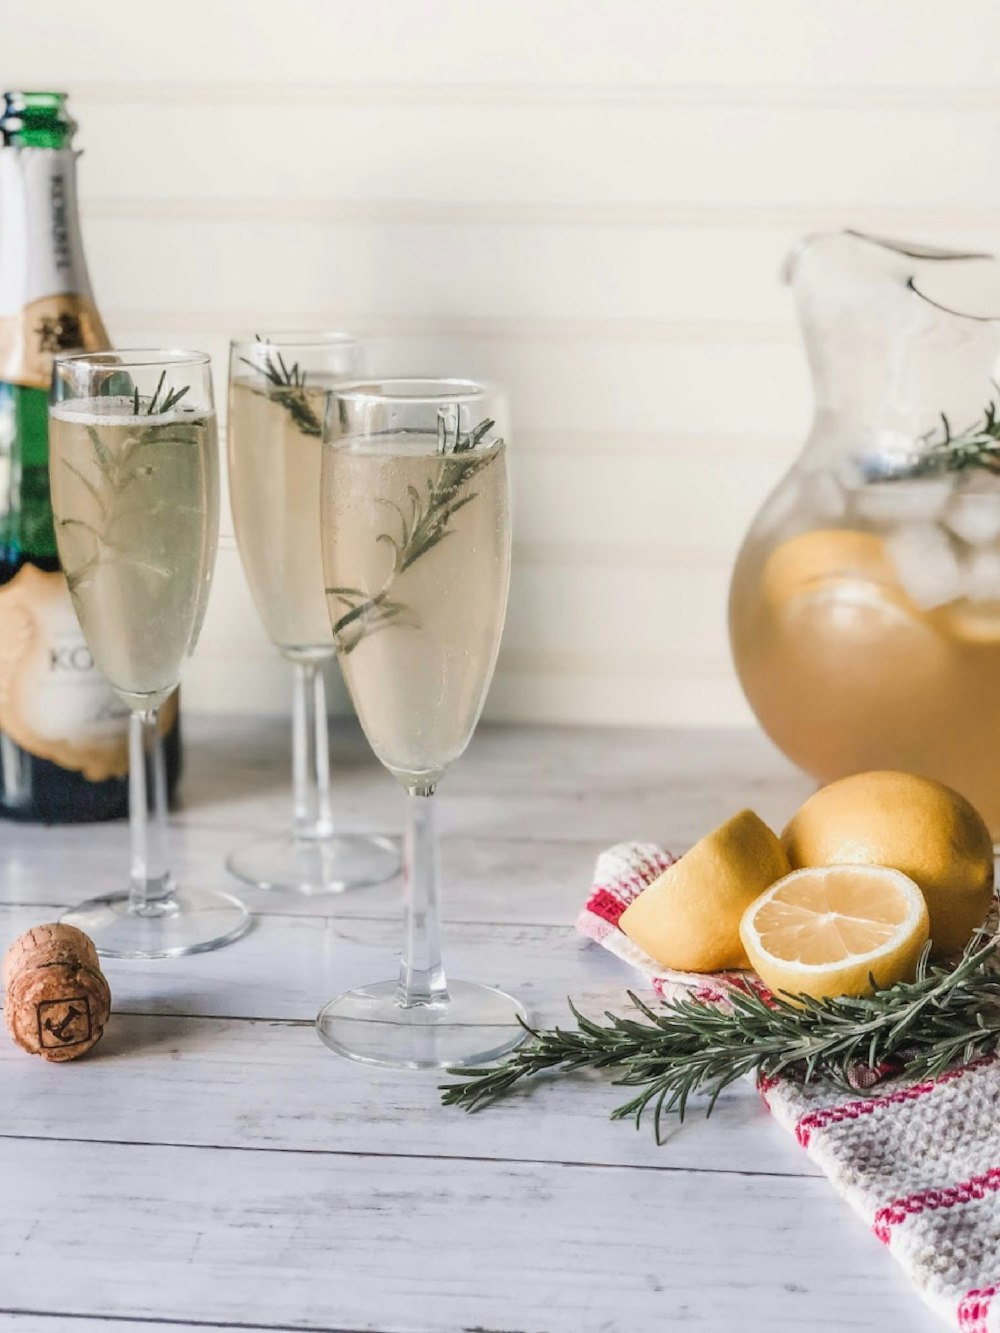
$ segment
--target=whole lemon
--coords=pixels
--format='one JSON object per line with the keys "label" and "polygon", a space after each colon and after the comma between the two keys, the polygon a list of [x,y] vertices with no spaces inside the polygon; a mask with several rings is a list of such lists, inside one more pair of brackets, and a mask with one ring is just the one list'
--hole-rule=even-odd
{"label": "whole lemon", "polygon": [[701,972],[748,967],[748,960],[740,935],[740,921],[748,905],[769,886],[788,873],[788,863],[778,838],[753,811],[745,809],[705,836],[634,899],[618,921],[623,932],[662,966],[679,970]]}
{"label": "whole lemon", "polygon": [[962,796],[940,783],[903,772],[875,771],[853,775],[825,786],[808,799],[783,831],[782,841],[792,868],[848,864],[885,866],[902,872],[918,884],[927,901],[933,954],[938,957],[960,952],[987,916],[993,900],[993,856],[991,836],[982,818]]}

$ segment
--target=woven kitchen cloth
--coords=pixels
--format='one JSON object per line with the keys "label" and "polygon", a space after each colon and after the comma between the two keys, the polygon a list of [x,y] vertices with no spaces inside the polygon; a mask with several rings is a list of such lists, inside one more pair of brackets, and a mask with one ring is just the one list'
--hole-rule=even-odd
{"label": "woven kitchen cloth", "polygon": [[[763,1079],[757,1086],[778,1122],[788,1130],[901,1265],[926,1303],[952,1327],[967,1333],[1000,1333],[1000,1062],[992,1056],[926,1081],[883,1080],[859,1097],[820,1082],[804,1086],[786,1077]],[[655,844],[625,843],[600,855],[591,892],[576,928],[638,969],[663,998],[691,993],[705,1002],[724,1002],[728,987],[753,985],[753,974],[735,973],[704,975],[666,971],[625,936],[617,924],[623,911],[675,858]]]}

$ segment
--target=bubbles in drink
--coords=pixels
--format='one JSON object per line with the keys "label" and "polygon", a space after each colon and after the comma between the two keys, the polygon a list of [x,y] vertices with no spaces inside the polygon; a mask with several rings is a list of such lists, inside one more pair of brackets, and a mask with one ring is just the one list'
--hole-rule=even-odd
{"label": "bubbles in drink", "polygon": [[323,582],[319,521],[321,450],[320,428],[328,389],[321,376],[304,386],[275,389],[259,376],[232,379],[229,400],[228,444],[230,495],[241,559],[259,616],[273,641],[287,652],[312,658],[333,655],[333,641]]}
{"label": "bubbles in drink", "polygon": [[120,427],[127,422],[161,426],[179,422],[197,421],[205,417],[206,413],[182,402],[165,412],[157,410],[150,395],[142,395],[137,399],[130,395],[111,395],[97,397],[68,399],[52,406],[50,415],[59,420],[91,427]]}
{"label": "bubbles in drink", "polygon": [[177,685],[182,657],[194,647],[207,604],[218,527],[218,464],[214,413],[178,402],[167,412],[150,412],[151,400],[126,396],[68,400],[52,408],[50,480],[60,558],[78,617],[98,668],[131,707],[156,707]]}
{"label": "bubbles in drink", "polygon": [[464,751],[476,724],[492,677],[506,605],[509,575],[509,508],[506,446],[498,438],[461,453],[439,453],[437,435],[413,432],[372,436],[327,448],[322,488],[324,565],[341,666],[367,738],[381,761],[397,775],[430,775],[433,781]]}

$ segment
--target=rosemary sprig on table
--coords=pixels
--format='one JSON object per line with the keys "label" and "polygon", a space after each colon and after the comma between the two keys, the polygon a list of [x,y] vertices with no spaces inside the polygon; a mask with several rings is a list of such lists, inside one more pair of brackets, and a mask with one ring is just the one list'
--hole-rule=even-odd
{"label": "rosemary sprig on table", "polygon": [[769,998],[733,988],[725,1006],[685,998],[670,1000],[655,1009],[628,992],[639,1017],[606,1014],[607,1024],[588,1020],[570,1003],[577,1029],[529,1030],[530,1039],[501,1063],[490,1068],[450,1070],[464,1081],[442,1086],[442,1102],[472,1111],[507,1094],[520,1080],[543,1072],[564,1073],[587,1069],[618,1071],[617,1085],[642,1089],[612,1113],[612,1119],[633,1117],[638,1127],[644,1111],[651,1106],[658,1143],[663,1115],[676,1110],[682,1120],[693,1093],[708,1094],[707,1114],[724,1088],[749,1073],[766,1077],[784,1073],[808,1082],[824,1079],[844,1091],[858,1089],[857,1068],[877,1070],[888,1067],[911,1080],[937,1076],[957,1061],[968,1062],[1000,1048],[1000,981],[997,939],[983,945],[980,938],[953,968],[928,966],[926,950],[914,981],[881,989],[864,998],[841,997],[826,1000]]}
{"label": "rosemary sprig on table", "polygon": [[394,511],[399,521],[399,533],[383,532],[375,540],[393,547],[393,566],[382,589],[372,596],[363,589],[341,586],[327,587],[327,594],[336,598],[346,609],[333,625],[334,638],[341,653],[350,653],[366,635],[393,624],[409,623],[406,606],[390,597],[394,581],[420,558],[451,534],[450,522],[458,512],[477,497],[477,492],[467,490],[470,481],[495,457],[495,448],[478,454],[473,452],[495,424],[494,419],[484,419],[466,434],[455,426],[449,431],[443,419],[439,419],[438,451],[440,460],[423,493],[411,484],[408,488],[409,508],[408,512],[392,501],[380,500]]}
{"label": "rosemary sprig on table", "polygon": [[288,367],[280,351],[275,348],[273,357],[268,343],[255,334],[255,340],[267,349],[259,362],[240,356],[240,361],[265,378],[270,386],[269,398],[288,410],[301,433],[308,436],[319,437],[322,432],[322,422],[310,403],[305,391],[307,372],[301,369],[297,362]]}

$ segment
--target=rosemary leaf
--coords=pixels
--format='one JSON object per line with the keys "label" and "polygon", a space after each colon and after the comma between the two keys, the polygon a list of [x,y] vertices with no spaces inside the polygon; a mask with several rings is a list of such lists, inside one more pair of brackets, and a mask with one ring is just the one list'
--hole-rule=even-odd
{"label": "rosemary leaf", "polygon": [[87,425],[86,431],[95,455],[95,460],[99,469],[104,476],[108,476],[110,471],[114,466],[114,460],[113,456],[104,443],[100,436],[99,430],[94,425]]}
{"label": "rosemary leaf", "polygon": [[[57,521],[59,528],[86,532],[94,544],[94,554],[74,570],[64,570],[71,591],[78,591],[97,568],[110,564],[129,565],[146,570],[161,578],[169,578],[170,570],[156,563],[120,556],[112,557],[106,552],[116,547],[109,534],[123,517],[156,511],[147,503],[131,503],[130,496],[133,483],[148,479],[154,472],[152,464],[146,461],[146,446],[154,444],[193,445],[197,442],[196,418],[190,425],[179,421],[166,426],[147,419],[169,412],[189,391],[190,385],[169,390],[157,409],[167,372],[162,370],[152,396],[145,402],[134,384],[129,395],[119,395],[131,399],[132,417],[143,424],[129,425],[119,449],[111,450],[102,438],[100,427],[90,424],[85,427],[98,477],[91,481],[70,458],[59,459],[61,464],[89,494],[103,522],[103,532],[85,520],[69,515]],[[173,512],[184,512],[185,506],[172,505]]]}
{"label": "rosemary leaf", "polygon": [[[261,361],[253,361],[244,357],[239,358],[241,362],[266,379],[272,387],[269,395],[272,400],[289,412],[301,434],[313,437],[320,437],[322,433],[322,423],[309,401],[305,390],[306,376],[296,361],[289,369],[279,349],[274,349],[274,357],[268,349]],[[266,341],[255,335],[256,341],[266,347],[270,347]]]}
{"label": "rosemary leaf", "polygon": [[940,415],[941,427],[920,437],[921,450],[908,457],[902,466],[894,466],[884,473],[879,468],[874,479],[890,481],[937,476],[952,472],[963,472],[978,468],[1000,476],[1000,402],[990,401],[986,404],[981,421],[955,433],[948,417],[943,411]]}
{"label": "rosemary leaf", "polygon": [[157,402],[166,377],[166,372],[164,368],[161,372],[155,389],[147,408],[147,415],[151,416],[155,414]]}
{"label": "rosemary leaf", "polygon": [[442,1085],[442,1103],[475,1110],[507,1094],[520,1081],[545,1072],[561,1074],[587,1068],[616,1070],[618,1085],[642,1089],[613,1112],[612,1119],[634,1118],[638,1125],[651,1104],[658,1143],[662,1114],[676,1112],[682,1121],[693,1093],[708,1095],[707,1114],[725,1087],[745,1076],[791,1075],[807,1083],[822,1079],[845,1091],[857,1090],[857,1067],[891,1068],[910,1080],[937,1076],[956,1063],[993,1055],[1000,1047],[1000,942],[977,937],[955,967],[929,966],[925,952],[915,980],[876,990],[869,996],[811,1000],[806,997],[777,996],[767,1001],[752,993],[733,991],[728,1008],[682,997],[664,1002],[655,1010],[629,991],[629,999],[640,1017],[605,1013],[606,1024],[586,1018],[569,1002],[577,1030],[527,1028],[530,1039],[498,1065],[489,1068],[449,1070],[463,1081]]}
{"label": "rosemary leaf", "polygon": [[172,410],[189,391],[190,387],[188,384],[178,389],[174,389],[169,391],[160,411],[164,414]]}
{"label": "rosemary leaf", "polygon": [[[73,474],[81,485],[90,493],[102,517],[106,516],[106,505],[96,486],[68,459],[64,459],[63,463],[67,470]],[[69,523],[73,520],[65,520]]]}
{"label": "rosemary leaf", "polygon": [[326,593],[343,601],[348,597],[356,599],[333,625],[334,638],[341,654],[350,653],[367,634],[386,627],[391,620],[398,624],[415,625],[415,620],[405,614],[406,606],[386,600],[395,580],[425,554],[451,534],[450,520],[465,506],[477,498],[477,492],[467,490],[472,479],[495,458],[500,439],[493,449],[464,457],[477,447],[495,423],[492,419],[484,419],[466,434],[457,429],[449,436],[443,422],[439,422],[439,460],[434,474],[427,482],[425,496],[413,484],[406,487],[412,510],[408,517],[394,501],[379,497],[378,502],[394,510],[402,528],[398,539],[388,532],[379,533],[375,540],[393,547],[394,554],[393,569],[380,593],[369,595],[355,589],[328,587]]}

